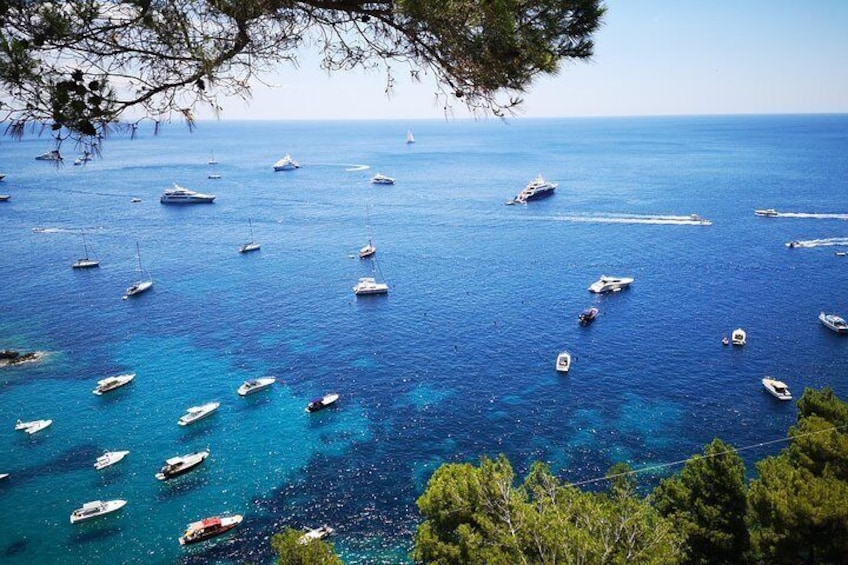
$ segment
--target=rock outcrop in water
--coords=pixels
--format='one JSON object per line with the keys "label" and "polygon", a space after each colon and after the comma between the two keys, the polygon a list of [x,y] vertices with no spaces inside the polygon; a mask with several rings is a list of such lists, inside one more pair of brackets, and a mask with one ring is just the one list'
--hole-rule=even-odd
{"label": "rock outcrop in water", "polygon": [[0,350],[0,367],[15,365],[26,363],[39,361],[43,356],[43,352],[26,352],[22,353],[16,350]]}

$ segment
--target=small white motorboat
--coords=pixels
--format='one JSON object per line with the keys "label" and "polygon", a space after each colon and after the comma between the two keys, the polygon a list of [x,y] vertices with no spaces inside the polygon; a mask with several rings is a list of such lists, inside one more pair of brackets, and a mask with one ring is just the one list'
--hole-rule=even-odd
{"label": "small white motorboat", "polygon": [[48,427],[52,424],[52,419],[43,419],[34,421],[24,422],[18,420],[15,427],[16,430],[24,431],[30,435],[38,432]]}
{"label": "small white motorboat", "polygon": [[97,382],[97,387],[93,390],[93,394],[98,395],[117,389],[131,382],[137,374],[133,373],[128,374],[124,374],[108,377]]}
{"label": "small white motorboat", "polygon": [[784,382],[766,377],[762,379],[762,384],[769,393],[781,400],[792,400],[792,396],[788,387]]}
{"label": "small white motorboat", "polygon": [[822,324],[838,334],[844,334],[848,333],[848,323],[841,317],[835,314],[827,314],[822,311],[818,317]]}
{"label": "small white motorboat", "polygon": [[178,420],[178,424],[182,426],[187,426],[209,416],[219,408],[220,404],[218,401],[191,407],[187,409],[187,413]]}
{"label": "small white motorboat", "polygon": [[391,185],[395,184],[395,179],[382,174],[378,173],[371,178],[371,183],[377,185]]}
{"label": "small white motorboat", "polygon": [[334,532],[334,529],[326,525],[322,525],[319,528],[309,529],[298,539],[298,544],[304,545],[316,540],[320,540],[326,538]]}
{"label": "small white motorboat", "polygon": [[181,456],[173,457],[166,460],[165,464],[155,476],[159,480],[165,481],[183,474],[189,471],[202,463],[211,453],[207,450]]}
{"label": "small white motorboat", "polygon": [[747,336],[745,331],[741,328],[738,328],[732,331],[731,337],[731,341],[732,345],[737,346],[744,346],[746,343]]}
{"label": "small white motorboat", "polygon": [[570,353],[566,351],[562,351],[564,352],[559,353],[556,360],[556,370],[559,372],[566,373],[569,371],[572,360]]}
{"label": "small white motorboat", "polygon": [[605,275],[602,275],[599,280],[592,284],[588,289],[590,292],[597,293],[618,292],[628,287],[633,283],[634,279],[629,277],[613,277]]}
{"label": "small white motorboat", "polygon": [[339,395],[335,393],[330,393],[321,397],[313,398],[309,403],[305,409],[306,412],[315,412],[323,409],[333,404],[339,399]]}
{"label": "small white motorboat", "polygon": [[120,461],[128,455],[130,451],[125,450],[123,451],[115,451],[111,452],[107,451],[103,455],[99,456],[94,464],[95,470],[100,470],[115,464]]}
{"label": "small white motorboat", "polygon": [[755,209],[754,212],[755,215],[761,217],[777,217],[778,213],[775,209],[771,208],[767,209]]}
{"label": "small white motorboat", "polygon": [[8,477],[10,475],[7,473],[0,473],[0,479],[4,479]]}
{"label": "small white motorboat", "polygon": [[243,520],[243,515],[234,515],[232,516],[219,517],[217,516],[207,518],[188,524],[187,528],[183,535],[179,538],[180,545],[186,545],[203,541],[223,534],[239,525]]}
{"label": "small white motorboat", "polygon": [[263,377],[261,378],[246,380],[238,389],[238,394],[241,396],[246,396],[268,388],[276,382],[276,377]]}
{"label": "small white motorboat", "polygon": [[100,500],[85,503],[82,507],[72,512],[70,516],[70,523],[72,524],[97,517],[119,510],[127,504],[127,500],[115,499],[117,500],[99,501]]}

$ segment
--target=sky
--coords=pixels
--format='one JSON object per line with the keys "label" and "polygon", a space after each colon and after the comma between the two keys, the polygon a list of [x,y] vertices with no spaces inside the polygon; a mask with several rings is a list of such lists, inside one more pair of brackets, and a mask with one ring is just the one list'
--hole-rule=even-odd
{"label": "sky", "polygon": [[[566,62],[557,76],[539,78],[529,87],[518,115],[529,117],[558,117],[813,113],[848,113],[848,0],[607,0],[603,25],[595,36],[595,55],[589,62]],[[398,80],[390,97],[385,94],[385,75],[375,71],[345,71],[329,75],[318,67],[318,55],[303,51],[298,67],[280,67],[277,73],[263,78],[275,87],[255,85],[252,100],[224,99],[221,119],[444,119],[444,104],[436,99],[434,84],[426,76],[419,85],[406,80],[403,68],[396,68]],[[449,115],[456,118],[471,116],[458,102]],[[198,117],[213,117],[209,112],[199,111]]]}

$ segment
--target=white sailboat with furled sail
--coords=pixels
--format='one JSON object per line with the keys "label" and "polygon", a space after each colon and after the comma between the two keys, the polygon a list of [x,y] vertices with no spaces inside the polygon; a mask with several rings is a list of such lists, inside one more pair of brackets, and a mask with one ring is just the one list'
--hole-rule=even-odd
{"label": "white sailboat with furled sail", "polygon": [[72,264],[72,268],[77,269],[83,269],[99,267],[100,261],[95,258],[89,257],[89,250],[85,236],[84,230],[83,232],[81,232],[83,240],[85,253],[84,257],[79,259]]}
{"label": "white sailboat with furled sail", "polygon": [[144,271],[141,260],[139,245],[137,241],[137,251],[139,280],[133,284],[127,289],[123,299],[142,293],[150,289],[153,285],[153,281],[148,272],[146,280],[144,277]]}
{"label": "white sailboat with furled sail", "polygon": [[250,241],[240,246],[239,253],[246,253],[254,251],[259,250],[261,246],[259,243],[255,242],[252,229],[252,222],[249,218],[250,234]]}
{"label": "white sailboat with furled sail", "polygon": [[368,234],[368,243],[363,247],[359,250],[359,258],[368,258],[376,253],[376,248],[373,244],[373,239],[371,226],[370,221],[370,207],[366,206],[366,210]]}

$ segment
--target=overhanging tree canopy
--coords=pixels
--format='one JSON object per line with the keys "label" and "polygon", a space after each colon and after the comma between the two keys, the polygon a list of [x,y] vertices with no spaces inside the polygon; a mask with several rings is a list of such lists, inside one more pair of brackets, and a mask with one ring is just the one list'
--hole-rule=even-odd
{"label": "overhanging tree canopy", "polygon": [[313,48],[323,54],[322,68],[332,71],[384,66],[391,87],[390,63],[406,63],[413,79],[429,73],[449,106],[454,96],[470,107],[499,115],[520,102],[519,96],[536,75],[556,73],[563,60],[590,58],[593,48],[592,38],[605,9],[599,0],[385,0],[381,1],[325,0],[298,1],[284,0],[58,0],[54,1],[0,0],[0,83],[0,119],[14,124],[13,130],[34,122],[51,124],[55,131],[91,139],[131,109],[158,122],[178,113],[191,121],[193,107],[206,103],[217,111],[219,95],[249,96],[249,82],[283,63],[297,63],[299,50]]}

